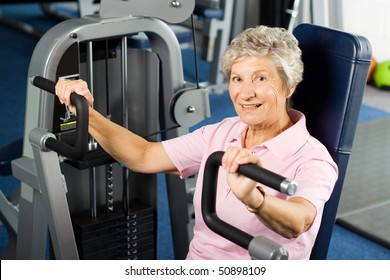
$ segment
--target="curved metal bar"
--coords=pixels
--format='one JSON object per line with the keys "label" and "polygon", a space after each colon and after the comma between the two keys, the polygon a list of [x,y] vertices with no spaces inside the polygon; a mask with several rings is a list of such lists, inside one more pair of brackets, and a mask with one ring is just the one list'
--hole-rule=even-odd
{"label": "curved metal bar", "polygon": [[[255,238],[247,233],[227,223],[219,218],[216,212],[216,198],[217,190],[218,170],[220,166],[224,152],[218,151],[211,154],[206,162],[203,183],[201,210],[203,218],[207,226],[213,231],[242,247],[249,250],[251,256],[257,259],[287,259],[288,253],[283,247],[266,238]],[[295,192],[297,186],[295,182],[289,180],[277,174],[253,164],[249,164],[240,166],[238,172],[258,182],[265,184],[270,187],[287,194]],[[287,181],[293,183],[287,184],[293,187],[285,187]]]}

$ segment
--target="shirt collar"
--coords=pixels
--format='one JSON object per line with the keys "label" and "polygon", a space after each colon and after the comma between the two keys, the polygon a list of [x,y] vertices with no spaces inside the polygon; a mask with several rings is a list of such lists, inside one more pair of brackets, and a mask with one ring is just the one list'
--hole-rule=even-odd
{"label": "shirt collar", "polygon": [[263,143],[273,154],[282,160],[289,158],[294,154],[306,143],[310,136],[306,126],[306,119],[303,113],[292,109],[288,113],[290,118],[295,125],[292,126],[275,137]]}
{"label": "shirt collar", "polygon": [[[303,113],[293,109],[290,109],[288,113],[290,118],[294,124],[294,125],[284,131],[275,137],[263,143],[252,148],[255,153],[260,147],[265,147],[273,153],[277,157],[282,160],[284,160],[290,157],[298,151],[304,144],[308,139],[310,135],[306,127],[306,119]],[[229,142],[234,144],[232,145],[243,145],[243,141],[247,129],[247,125],[242,122],[237,128],[236,136],[232,138]]]}

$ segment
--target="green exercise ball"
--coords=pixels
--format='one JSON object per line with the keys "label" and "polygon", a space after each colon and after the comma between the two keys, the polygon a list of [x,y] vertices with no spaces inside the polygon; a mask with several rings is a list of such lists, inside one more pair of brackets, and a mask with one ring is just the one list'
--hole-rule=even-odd
{"label": "green exercise ball", "polygon": [[374,71],[373,76],[372,78],[375,86],[381,89],[390,90],[390,60],[389,60],[377,64]]}

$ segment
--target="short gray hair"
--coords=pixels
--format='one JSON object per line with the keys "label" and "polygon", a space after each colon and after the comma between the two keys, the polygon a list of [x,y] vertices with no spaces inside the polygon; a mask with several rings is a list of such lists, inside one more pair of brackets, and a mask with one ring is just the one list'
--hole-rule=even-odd
{"label": "short gray hair", "polygon": [[298,45],[298,41],[291,32],[279,27],[270,27],[261,25],[253,28],[249,28],[242,32],[235,38],[232,41],[225,51],[220,60],[222,71],[229,80],[232,66],[235,60],[243,56],[258,56],[270,58],[276,65],[280,76],[287,88],[295,87],[303,80],[303,70],[302,53]]}

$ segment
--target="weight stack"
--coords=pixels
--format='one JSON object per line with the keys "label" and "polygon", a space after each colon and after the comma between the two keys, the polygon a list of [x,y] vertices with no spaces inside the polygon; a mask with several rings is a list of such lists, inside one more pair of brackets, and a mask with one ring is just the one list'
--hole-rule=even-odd
{"label": "weight stack", "polygon": [[89,213],[85,213],[72,217],[72,220],[78,251],[80,259],[89,260],[146,260],[155,259],[156,254],[155,249],[153,208],[137,200],[131,202],[131,208],[127,216],[120,204],[115,206],[116,211],[112,213],[108,213],[101,211],[96,218],[91,218]]}

